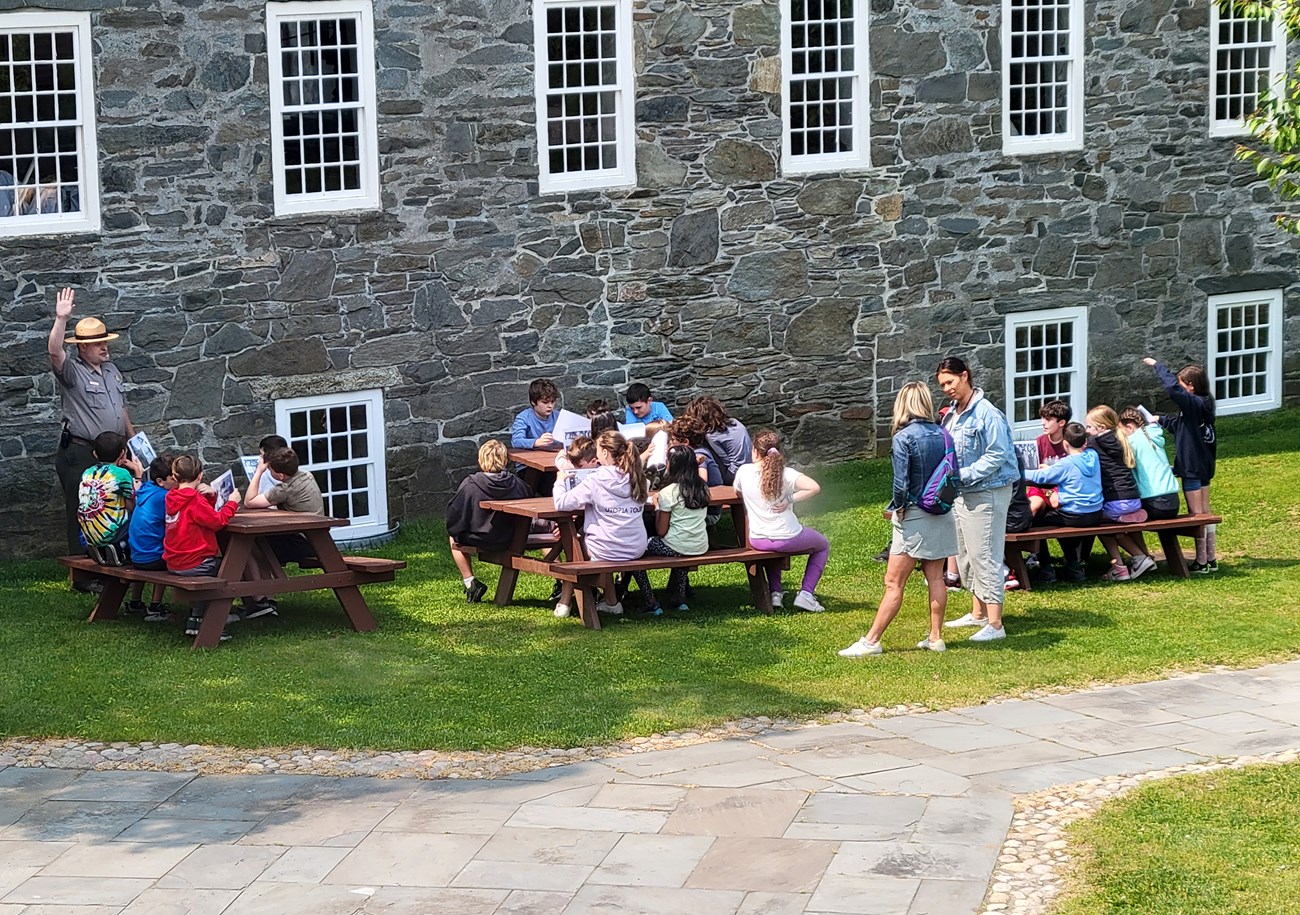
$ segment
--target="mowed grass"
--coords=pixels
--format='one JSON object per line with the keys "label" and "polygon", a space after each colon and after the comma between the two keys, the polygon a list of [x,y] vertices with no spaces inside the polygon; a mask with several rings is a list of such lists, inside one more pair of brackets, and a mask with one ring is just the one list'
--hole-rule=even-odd
{"label": "mowed grass", "polygon": [[1217,772],[1152,783],[1103,808],[1095,817],[1077,823],[1069,831],[1078,856],[1068,891],[1056,908],[1056,915],[1283,915],[1300,910],[1300,763]]}
{"label": "mowed grass", "polygon": [[[870,559],[888,539],[880,511],[890,488],[888,461],[855,462],[814,471],[824,488],[805,519],[829,535],[833,554],[818,594],[831,612],[759,614],[752,607],[740,567],[713,567],[695,574],[691,612],[655,620],[611,622],[599,633],[551,616],[550,580],[523,575],[514,606],[466,605],[440,524],[411,524],[381,554],[410,562],[395,583],[365,589],[380,626],[371,634],[353,633],[329,591],[287,596],[279,618],[232,625],[233,639],[215,651],[191,652],[180,626],[126,621],[86,624],[90,599],[70,592],[60,567],[50,561],[0,563],[0,734],[215,743],[249,747],[297,745],[384,748],[505,748],[523,745],[579,746],[747,716],[813,716],[835,710],[918,702],[936,707],[962,705],[1038,687],[1158,677],[1171,669],[1253,664],[1296,656],[1300,599],[1299,412],[1288,411],[1220,423],[1221,459],[1211,502],[1227,521],[1219,528],[1220,573],[1175,581],[1161,570],[1131,584],[1060,586],[1008,597],[1006,641],[984,646],[969,644],[960,630],[942,655],[913,650],[927,617],[919,577],[913,581],[900,617],[886,635],[884,657],[853,662],[834,654],[865,631],[881,594],[883,567]],[[968,610],[966,595],[953,595],[950,617]],[[1105,566],[1099,547],[1094,555],[1094,577]],[[483,565],[480,572],[491,584],[497,570]]]}

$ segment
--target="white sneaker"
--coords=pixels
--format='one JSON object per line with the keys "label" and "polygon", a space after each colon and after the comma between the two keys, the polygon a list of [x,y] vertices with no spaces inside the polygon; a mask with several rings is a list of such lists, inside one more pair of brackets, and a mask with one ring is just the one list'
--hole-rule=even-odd
{"label": "white sneaker", "polygon": [[804,590],[800,590],[795,597],[793,603],[795,607],[810,612],[817,613],[824,612],[825,608],[818,602],[813,594]]}
{"label": "white sneaker", "polygon": [[970,641],[977,642],[985,642],[1003,639],[1005,638],[1005,632],[1004,628],[995,628],[987,624],[970,637]]}
{"label": "white sneaker", "polygon": [[599,601],[596,607],[598,613],[603,613],[611,615],[623,615],[623,608],[621,601],[612,605],[607,604],[603,601]]}
{"label": "white sneaker", "polygon": [[773,591],[771,594],[771,602],[774,609],[779,609],[783,608],[784,593],[782,592]]}
{"label": "white sneaker", "polygon": [[571,614],[571,609],[570,605],[563,603],[557,603],[554,610],[554,616],[557,618],[568,618]]}
{"label": "white sneaker", "polygon": [[1149,556],[1144,554],[1134,558],[1130,570],[1130,580],[1136,579],[1146,572],[1156,568],[1156,562]]}
{"label": "white sneaker", "polygon": [[865,636],[846,648],[838,651],[838,656],[849,658],[858,658],[868,656],[881,655],[883,650],[880,644],[870,642]]}
{"label": "white sneaker", "polygon": [[946,650],[946,643],[943,639],[933,640],[926,638],[917,643],[917,648],[923,650],[927,650],[935,652],[942,652]]}
{"label": "white sneaker", "polygon": [[983,627],[987,625],[986,619],[976,619],[969,612],[961,617],[944,623],[944,628]]}

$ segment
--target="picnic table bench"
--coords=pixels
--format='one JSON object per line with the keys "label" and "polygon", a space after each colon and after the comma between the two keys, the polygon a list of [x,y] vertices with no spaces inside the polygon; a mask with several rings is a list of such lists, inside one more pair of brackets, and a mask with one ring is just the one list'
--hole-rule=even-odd
{"label": "picnic table bench", "polygon": [[[64,566],[101,576],[105,585],[88,619],[93,622],[116,618],[131,582],[162,584],[182,593],[188,602],[209,602],[198,634],[192,647],[217,647],[235,599],[321,589],[332,589],[355,631],[372,631],[378,626],[358,586],[394,580],[396,571],[406,567],[405,561],[342,555],[328,531],[332,528],[346,525],[349,521],[305,512],[240,509],[219,536],[225,539],[221,563],[216,576],[182,576],[171,572],[142,570],[132,566],[101,565],[87,556],[66,556],[58,559]],[[316,560],[299,566],[303,569],[318,569],[308,574],[289,576],[266,539],[273,535],[303,533],[311,544]],[[255,556],[271,577],[254,577]]]}
{"label": "picnic table bench", "polygon": [[[690,571],[709,565],[737,563],[745,566],[753,599],[757,608],[766,613],[773,611],[766,573],[773,564],[782,569],[789,569],[790,554],[761,551],[745,546],[716,548],[700,555],[685,557],[645,557],[633,560],[611,562],[588,560],[578,533],[582,511],[557,510],[550,496],[524,499],[484,501],[482,507],[511,515],[515,521],[514,537],[509,547],[501,551],[466,550],[476,553],[480,559],[502,567],[494,598],[496,605],[506,605],[512,601],[519,572],[528,572],[574,583],[578,614],[585,627],[592,629],[602,628],[590,590],[604,574],[681,568]],[[739,542],[747,544],[747,524],[743,500],[732,486],[710,487],[710,506],[730,508]],[[531,533],[531,522],[539,519],[555,522],[557,534],[545,539]],[[530,549],[541,549],[545,552],[540,559],[525,554]]]}
{"label": "picnic table bench", "polygon": [[1167,519],[1130,523],[1108,523],[1084,527],[1032,527],[1025,531],[1007,533],[1004,560],[1015,574],[1022,590],[1032,590],[1021,544],[1048,539],[1059,539],[1154,532],[1158,535],[1169,573],[1177,577],[1188,578],[1190,574],[1179,541],[1179,537],[1194,538],[1204,526],[1221,523],[1223,518],[1210,514],[1193,514]]}

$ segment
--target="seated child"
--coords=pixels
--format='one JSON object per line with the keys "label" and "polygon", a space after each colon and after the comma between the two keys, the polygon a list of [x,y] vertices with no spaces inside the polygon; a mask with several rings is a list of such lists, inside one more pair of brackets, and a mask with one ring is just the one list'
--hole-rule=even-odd
{"label": "seated child", "polygon": [[695,419],[704,433],[707,445],[719,466],[723,483],[730,486],[734,480],[736,470],[751,460],[752,442],[746,427],[739,421],[730,417],[722,403],[715,398],[703,395],[690,402],[683,413]]}
{"label": "seated child", "polygon": [[673,421],[673,416],[662,403],[653,399],[649,387],[642,383],[633,383],[627,390],[625,397],[627,405],[623,420],[624,424],[646,423],[646,435],[648,439]]}
{"label": "seated child", "polygon": [[[1119,415],[1120,425],[1133,451],[1135,461],[1134,472],[1142,507],[1149,519],[1160,520],[1178,516],[1180,506],[1178,482],[1172,471],[1164,445],[1162,427],[1157,423],[1147,424],[1140,410],[1135,407],[1127,407]],[[1156,561],[1146,546],[1144,535],[1140,530],[1128,535],[1141,552],[1133,554],[1129,567],[1130,577],[1135,578],[1156,567]]]}
{"label": "seated child", "polygon": [[500,441],[490,440],[481,446],[478,453],[480,471],[465,478],[447,505],[446,520],[452,557],[462,577],[467,603],[481,602],[487,591],[486,586],[473,575],[471,557],[457,547],[468,546],[491,549],[504,549],[510,545],[514,531],[514,522],[510,516],[481,508],[481,502],[491,500],[531,498],[533,494],[527,484],[518,476],[507,471],[507,450]]}
{"label": "seated child", "polygon": [[[259,456],[263,463],[271,451],[289,447],[288,441],[277,433],[263,437],[259,443]],[[277,483],[276,479],[270,474],[266,474],[262,478],[258,492],[264,494],[275,487]],[[275,505],[268,505],[267,508],[275,508]]]}
{"label": "seated child", "polygon": [[[172,454],[162,454],[153,459],[136,494],[135,506],[129,521],[129,540],[132,565],[142,570],[165,571],[167,566],[163,560],[163,546],[165,526],[165,495],[176,484],[171,475]],[[128,612],[143,613],[146,622],[162,622],[170,620],[168,609],[161,601],[165,589],[165,585],[155,584],[153,591],[153,599],[146,609],[141,599],[143,583],[139,583],[140,590],[135,593],[127,608]]]}
{"label": "seated child", "polygon": [[[1071,416],[1070,406],[1063,401],[1055,400],[1044,403],[1040,409],[1040,419],[1043,432],[1036,439],[1039,467],[1047,466],[1067,456],[1068,451],[1064,442],[1064,429]],[[1047,504],[1049,492],[1042,487],[1030,486],[1026,490],[1032,512],[1036,515]]]}
{"label": "seated child", "polygon": [[[706,520],[710,496],[708,487],[700,477],[694,451],[688,445],[678,444],[669,448],[664,485],[655,496],[655,535],[648,539],[645,556],[695,556],[706,552],[709,547]],[[676,567],[670,571],[667,588],[670,608],[682,611],[689,609],[686,603],[687,571]],[[641,571],[633,574],[645,599],[644,613],[657,616],[662,612],[652,591],[647,572]]]}
{"label": "seated child", "polygon": [[[645,553],[647,537],[642,515],[648,493],[644,471],[639,457],[623,436],[613,431],[605,431],[596,441],[598,469],[571,489],[558,485],[554,506],[561,511],[584,510],[584,541],[587,553],[592,560],[613,561],[637,559]],[[623,607],[617,598],[612,575],[606,575],[601,585],[606,598],[597,604],[597,611],[622,615]],[[557,617],[569,616],[572,583],[565,583],[555,611]]]}
{"label": "seated child", "polygon": [[142,471],[140,464],[128,455],[125,437],[115,432],[102,432],[94,440],[93,453],[96,463],[82,473],[78,491],[78,518],[81,534],[89,555],[98,562],[109,565],[125,565],[129,560],[128,528],[130,511],[135,502],[135,484]]}
{"label": "seated child", "polygon": [[[291,447],[283,446],[263,453],[245,493],[244,507],[251,509],[279,508],[288,511],[326,514],[323,496],[313,474],[300,469],[299,457]],[[315,552],[306,535],[301,533],[271,535],[266,538],[280,564],[296,563],[301,564],[316,562]],[[276,600],[264,596],[245,606],[242,618],[249,619],[278,614]],[[270,478],[271,486],[265,485]]]}
{"label": "seated child", "polygon": [[[237,489],[219,511],[215,510],[206,493],[199,491],[203,481],[203,464],[195,455],[182,454],[172,462],[172,474],[177,486],[165,494],[166,510],[163,557],[169,571],[179,575],[196,577],[217,575],[220,553],[215,534],[227,525],[239,507],[241,495]],[[206,602],[192,603],[185,631],[186,636],[197,636],[206,608]],[[230,637],[223,631],[220,640],[225,641]]]}
{"label": "seated child", "polygon": [[572,471],[580,469],[589,469],[597,466],[595,441],[587,436],[577,436],[568,447],[556,457],[556,464],[557,472],[566,474],[568,482],[572,483],[574,478],[570,475]]}
{"label": "seated child", "polygon": [[[1098,450],[1101,469],[1104,502],[1103,513],[1108,520],[1121,523],[1140,523],[1148,518],[1142,506],[1133,470],[1136,460],[1126,434],[1119,426],[1118,417],[1113,409],[1105,405],[1091,408],[1086,417],[1086,427],[1090,435],[1089,448]],[[1132,578],[1127,564],[1122,561],[1119,550],[1121,546],[1135,559],[1144,554],[1144,548],[1129,534],[1100,536],[1111,561],[1111,568],[1102,578],[1107,581],[1128,581]]]}
{"label": "seated child", "polygon": [[[1100,463],[1097,452],[1087,449],[1088,437],[1086,429],[1079,423],[1072,422],[1064,426],[1063,437],[1068,456],[1050,465],[1026,472],[1025,479],[1030,484],[1056,486],[1050,504],[1036,515],[1034,524],[1040,526],[1086,527],[1101,523],[1103,502]],[[1064,573],[1067,579],[1078,582],[1086,579],[1083,563],[1082,547],[1088,540],[1081,538],[1070,538],[1060,540],[1066,564]]]}
{"label": "seated child", "polygon": [[560,395],[557,387],[551,380],[544,378],[531,381],[528,392],[530,407],[520,412],[513,421],[511,447],[525,449],[557,449],[561,445],[554,440],[553,432],[557,418],[555,410]]}

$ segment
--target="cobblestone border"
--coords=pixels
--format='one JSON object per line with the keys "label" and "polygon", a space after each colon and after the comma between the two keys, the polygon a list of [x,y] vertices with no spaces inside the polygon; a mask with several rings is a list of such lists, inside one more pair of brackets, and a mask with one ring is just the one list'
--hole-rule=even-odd
{"label": "cobblestone border", "polygon": [[1015,814],[990,881],[990,887],[981,910],[982,915],[1041,915],[1051,910],[1064,885],[1066,868],[1075,861],[1063,831],[1071,824],[1094,814],[1105,804],[1122,797],[1143,784],[1172,777],[1230,769],[1235,770],[1257,765],[1290,763],[1300,759],[1300,748],[1264,755],[1255,755],[1184,765],[1133,775],[1098,778],[1015,797]]}

